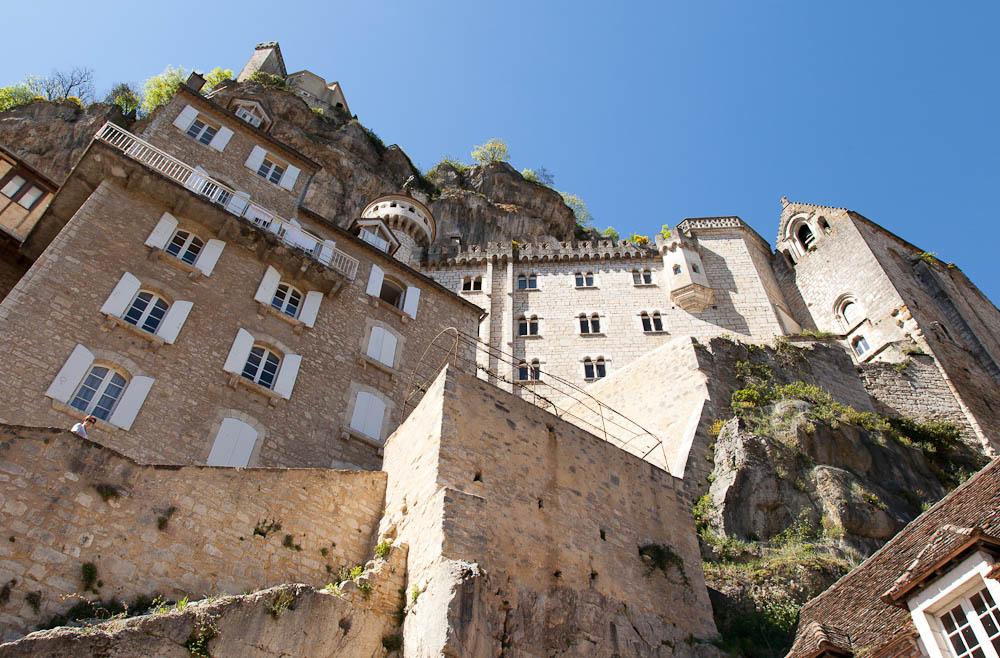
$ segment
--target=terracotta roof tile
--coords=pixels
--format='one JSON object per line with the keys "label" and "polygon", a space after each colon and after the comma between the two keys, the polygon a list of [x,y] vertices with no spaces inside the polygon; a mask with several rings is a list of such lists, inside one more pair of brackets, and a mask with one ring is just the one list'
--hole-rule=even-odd
{"label": "terracotta roof tile", "polygon": [[815,623],[825,627],[832,625],[848,636],[853,654],[877,652],[900,637],[914,631],[908,610],[886,603],[879,596],[897,587],[897,581],[909,582],[922,576],[921,570],[939,563],[968,540],[1000,537],[1000,458],[995,460],[912,522],[868,559],[802,608],[796,640],[787,658],[811,658],[819,653],[815,639]]}

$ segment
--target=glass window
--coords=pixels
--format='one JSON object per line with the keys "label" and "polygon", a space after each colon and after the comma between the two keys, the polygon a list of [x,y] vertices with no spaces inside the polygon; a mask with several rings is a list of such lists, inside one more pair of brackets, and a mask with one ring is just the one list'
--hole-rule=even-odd
{"label": "glass window", "polygon": [[273,388],[280,363],[280,358],[272,351],[261,346],[254,346],[251,350],[242,373],[243,377],[268,389]]}
{"label": "glass window", "polygon": [[204,144],[209,144],[217,133],[217,128],[205,123],[200,119],[196,119],[187,130],[187,135]]}
{"label": "glass window", "polygon": [[468,291],[472,290],[472,279],[469,277],[465,277],[463,280],[462,291]]}
{"label": "glass window", "polygon": [[523,336],[528,335],[529,327],[528,319],[524,316],[519,317],[518,330],[518,335]]}
{"label": "glass window", "polygon": [[17,203],[26,209],[30,209],[37,200],[42,196],[43,192],[40,188],[33,186],[18,199]]}
{"label": "glass window", "polygon": [[125,377],[116,371],[107,367],[99,366],[93,366],[84,379],[70,403],[71,406],[87,414],[91,414],[102,420],[108,420],[123,392],[127,383]]}
{"label": "glass window", "polygon": [[584,313],[579,316],[580,334],[586,334],[590,333],[590,326],[588,318]]}
{"label": "glass window", "polygon": [[678,275],[681,273],[681,269],[680,265],[674,265],[672,269],[672,271],[674,275]]}
{"label": "glass window", "polygon": [[527,277],[523,275],[518,275],[518,289],[521,290],[527,289]]}
{"label": "glass window", "polygon": [[186,231],[177,230],[165,250],[167,253],[178,258],[184,262],[193,265],[196,261],[204,245],[203,241],[196,236]]}
{"label": "glass window", "polygon": [[584,359],[585,379],[594,379],[594,363],[589,357]]}
{"label": "glass window", "polygon": [[653,325],[653,331],[663,331],[663,325],[661,315],[659,312],[655,312],[652,317]]}
{"label": "glass window", "polygon": [[644,284],[652,284],[652,280],[651,271],[647,269],[642,272],[642,279]]}
{"label": "glass window", "polygon": [[472,290],[477,291],[482,290],[482,276],[478,276],[473,279],[472,286]]}
{"label": "glass window", "polygon": [[606,376],[606,368],[604,359],[599,357],[596,362],[596,374],[597,378],[602,378]]}
{"label": "glass window", "polygon": [[600,320],[598,314],[594,313],[591,317],[591,333],[600,333]]}
{"label": "glass window", "polygon": [[0,192],[11,199],[21,188],[26,182],[26,181],[23,177],[15,175],[12,179],[10,179]]}
{"label": "glass window", "polygon": [[537,279],[535,274],[531,274],[528,278],[528,289],[537,289]]}
{"label": "glass window", "polygon": [[643,312],[640,314],[642,325],[643,331],[648,332],[652,331],[652,324],[650,316],[647,312]]}
{"label": "glass window", "polygon": [[135,298],[123,317],[125,321],[151,333],[155,333],[167,311],[169,304],[154,293],[146,291],[140,291]]}
{"label": "glass window", "polygon": [[575,273],[575,283],[576,287],[584,287],[584,275],[580,272]]}
{"label": "glass window", "polygon": [[243,106],[238,106],[235,113],[238,117],[256,127],[260,126],[263,120],[257,114],[255,109],[249,109]]}
{"label": "glass window", "polygon": [[857,355],[859,356],[863,355],[868,352],[870,348],[866,340],[863,336],[858,336],[852,340],[852,344]]}
{"label": "glass window", "polygon": [[529,335],[538,335],[539,331],[539,324],[537,316],[531,316],[531,317],[528,323],[529,327]]}
{"label": "glass window", "polygon": [[518,364],[518,379],[521,381],[527,381],[530,377],[530,369],[528,363],[523,361]]}
{"label": "glass window", "polygon": [[302,299],[301,292],[285,283],[280,283],[277,288],[271,303],[272,307],[285,314],[293,318],[298,317]]}
{"label": "glass window", "polygon": [[591,272],[587,272],[585,276],[585,285],[588,287],[593,287],[595,284],[594,274]]}
{"label": "glass window", "polygon": [[265,157],[260,166],[257,174],[273,183],[279,183],[284,173],[285,168]]}
{"label": "glass window", "polygon": [[632,270],[633,283],[638,286],[641,282],[641,275],[639,271],[637,270]]}

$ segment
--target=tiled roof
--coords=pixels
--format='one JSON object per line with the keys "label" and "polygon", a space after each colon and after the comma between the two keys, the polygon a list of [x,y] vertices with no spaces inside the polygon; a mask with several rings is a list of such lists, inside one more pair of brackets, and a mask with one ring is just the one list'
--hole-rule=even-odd
{"label": "tiled roof", "polygon": [[972,543],[1000,536],[1000,458],[995,460],[911,523],[872,556],[802,608],[796,640],[787,658],[812,658],[823,651],[816,639],[815,625],[819,624],[826,628],[834,627],[848,638],[847,643],[853,653],[876,653],[903,635],[914,631],[908,610],[883,601],[880,596],[898,587],[914,585],[957,551]]}
{"label": "tiled roof", "polygon": [[846,632],[834,626],[814,621],[807,624],[801,624],[795,642],[790,653],[797,656],[810,657],[817,656],[825,652],[838,653],[846,655],[853,655],[850,637]]}

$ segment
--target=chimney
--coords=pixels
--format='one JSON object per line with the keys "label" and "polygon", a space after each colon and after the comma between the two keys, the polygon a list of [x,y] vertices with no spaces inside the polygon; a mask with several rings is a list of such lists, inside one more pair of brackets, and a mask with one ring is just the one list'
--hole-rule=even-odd
{"label": "chimney", "polygon": [[187,79],[186,85],[195,91],[200,93],[206,82],[205,78],[199,72],[192,72]]}

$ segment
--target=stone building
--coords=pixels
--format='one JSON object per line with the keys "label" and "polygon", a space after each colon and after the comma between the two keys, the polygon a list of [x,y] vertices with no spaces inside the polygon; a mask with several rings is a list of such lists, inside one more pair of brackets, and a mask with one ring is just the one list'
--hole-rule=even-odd
{"label": "stone building", "polygon": [[[225,108],[183,84],[170,104],[163,108],[138,137],[110,123],[101,130],[30,235],[25,250],[40,253],[34,266],[0,304],[0,354],[12,367],[4,385],[3,420],[21,424],[66,426],[91,413],[99,418],[92,437],[144,463],[379,468],[382,444],[401,419],[406,363],[416,359],[430,340],[445,326],[475,332],[482,310],[393,257],[388,242],[369,239],[373,231],[410,236],[398,221],[390,230],[380,218],[346,229],[299,206],[318,164],[269,135],[270,116],[251,122],[252,100],[235,99]],[[424,214],[424,227],[433,236],[433,215]]]}
{"label": "stone building", "polygon": [[30,266],[30,261],[20,253],[21,246],[50,203],[59,186],[42,173],[0,145],[0,239],[3,243],[0,247],[0,296],[5,296]]}

